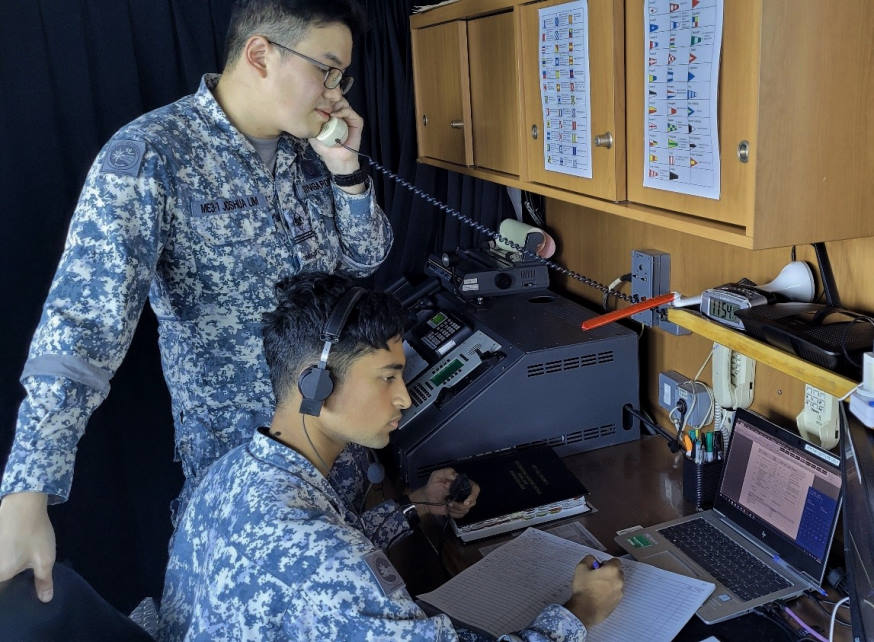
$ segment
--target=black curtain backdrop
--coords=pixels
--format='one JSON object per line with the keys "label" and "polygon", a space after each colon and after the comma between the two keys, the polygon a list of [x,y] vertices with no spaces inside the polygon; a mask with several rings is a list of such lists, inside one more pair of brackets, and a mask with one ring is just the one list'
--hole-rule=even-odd
{"label": "black curtain backdrop", "polygon": [[[6,0],[0,4],[0,193],[4,202],[0,248],[0,279],[4,303],[0,323],[0,462],[6,459],[23,390],[17,381],[59,257],[82,182],[97,151],[118,128],[139,115],[195,91],[202,73],[220,70],[224,37],[232,0]],[[110,602],[127,613],[143,596],[160,596],[170,532],[169,503],[181,486],[183,474],[173,458],[172,423],[156,345],[156,321],[147,306],[129,352],[113,381],[110,396],[93,416],[78,451],[71,501],[49,509],[57,535],[58,559],[74,567]],[[357,78],[349,99],[367,122],[363,150],[414,184],[492,228],[513,212],[504,188],[415,163],[416,153],[409,33],[410,1],[363,0],[372,28],[357,44],[351,73]],[[428,252],[477,245],[481,236],[444,216],[390,180],[374,174],[378,199],[392,220],[396,239],[392,254],[374,278],[376,286],[385,286],[404,274],[419,275]]]}

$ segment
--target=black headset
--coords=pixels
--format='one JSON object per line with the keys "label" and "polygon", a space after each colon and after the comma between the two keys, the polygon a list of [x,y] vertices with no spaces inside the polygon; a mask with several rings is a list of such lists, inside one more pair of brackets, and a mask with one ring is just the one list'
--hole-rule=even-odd
{"label": "black headset", "polygon": [[330,396],[334,388],[334,382],[330,372],[327,368],[327,363],[332,345],[340,340],[340,336],[348,318],[357,303],[367,290],[360,287],[353,287],[345,293],[332,310],[321,332],[320,338],[324,343],[319,363],[307,366],[299,376],[298,387],[302,397],[300,408],[301,413],[313,416],[319,416],[324,400]]}

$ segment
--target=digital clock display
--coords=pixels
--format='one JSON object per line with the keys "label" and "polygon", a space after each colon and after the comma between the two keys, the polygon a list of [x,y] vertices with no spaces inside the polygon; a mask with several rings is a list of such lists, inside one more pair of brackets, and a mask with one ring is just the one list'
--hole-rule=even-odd
{"label": "digital clock display", "polygon": [[714,319],[722,320],[732,322],[738,322],[738,320],[734,313],[742,307],[740,304],[727,301],[723,299],[711,298],[709,304],[707,315]]}
{"label": "digital clock display", "polygon": [[702,314],[717,322],[740,330],[744,330],[743,322],[735,313],[740,310],[760,305],[768,304],[767,292],[745,284],[737,283],[733,284],[727,284],[705,290],[701,296],[700,310]]}

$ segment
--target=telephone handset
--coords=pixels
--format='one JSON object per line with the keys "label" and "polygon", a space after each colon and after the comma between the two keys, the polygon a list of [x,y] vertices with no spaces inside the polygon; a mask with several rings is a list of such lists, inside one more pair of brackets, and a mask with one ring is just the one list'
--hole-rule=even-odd
{"label": "telephone handset", "polygon": [[316,139],[325,145],[330,146],[336,146],[339,138],[340,144],[344,143],[348,135],[348,128],[345,120],[336,117],[332,117],[323,125]]}
{"label": "telephone handset", "polygon": [[722,407],[732,409],[749,407],[753,401],[755,370],[755,361],[718,343],[713,344],[713,388],[715,401]]}

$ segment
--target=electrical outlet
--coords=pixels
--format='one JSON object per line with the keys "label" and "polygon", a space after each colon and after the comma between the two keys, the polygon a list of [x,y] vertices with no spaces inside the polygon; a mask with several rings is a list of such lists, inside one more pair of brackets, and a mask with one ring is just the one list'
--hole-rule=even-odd
{"label": "electrical outlet", "polygon": [[679,388],[688,378],[673,370],[660,372],[658,376],[658,395],[659,405],[664,409],[669,411],[675,407],[680,398]]}
{"label": "electrical outlet", "polygon": [[[633,250],[631,259],[632,293],[641,299],[648,299],[670,292],[670,254],[656,250]],[[667,321],[665,310],[652,309],[633,314],[631,318],[646,326],[655,327],[675,335],[690,334],[688,330]]]}
{"label": "electrical outlet", "polygon": [[659,405],[670,412],[675,408],[680,401],[684,401],[686,414],[685,421],[687,426],[693,428],[699,428],[712,422],[713,405],[709,388],[705,383],[698,381],[693,382],[687,377],[674,370],[660,372],[658,381],[659,389]]}

